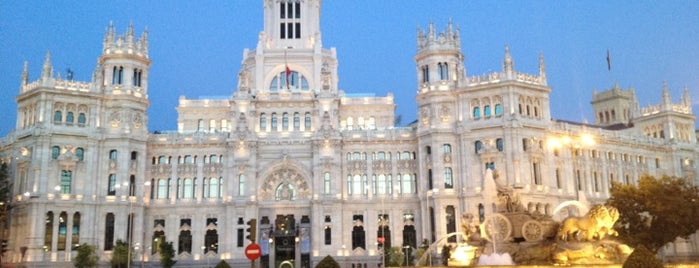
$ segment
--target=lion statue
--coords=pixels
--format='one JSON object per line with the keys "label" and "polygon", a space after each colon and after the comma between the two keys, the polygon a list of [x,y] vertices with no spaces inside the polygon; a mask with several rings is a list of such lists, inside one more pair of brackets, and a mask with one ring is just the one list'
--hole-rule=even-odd
{"label": "lion statue", "polygon": [[602,205],[594,205],[584,217],[570,217],[564,220],[560,226],[557,235],[562,241],[568,241],[573,238],[579,241],[586,241],[601,240],[608,236],[615,236],[619,234],[613,228],[614,223],[619,219],[619,212],[615,207]]}

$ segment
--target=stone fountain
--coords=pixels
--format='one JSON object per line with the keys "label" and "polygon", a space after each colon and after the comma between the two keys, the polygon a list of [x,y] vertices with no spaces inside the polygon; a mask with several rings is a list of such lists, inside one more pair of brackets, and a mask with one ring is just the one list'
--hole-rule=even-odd
{"label": "stone fountain", "polygon": [[[617,233],[612,227],[619,217],[618,209],[604,205],[595,205],[582,216],[570,216],[558,223],[551,216],[525,210],[518,195],[517,190],[499,180],[497,173],[487,170],[485,176],[483,193],[486,200],[496,200],[497,213],[489,215],[482,224],[476,224],[473,214],[462,214],[462,225],[463,241],[452,247],[449,266],[486,265],[583,265],[623,263],[632,251],[629,247],[614,240]],[[579,208],[586,206],[578,204]]]}

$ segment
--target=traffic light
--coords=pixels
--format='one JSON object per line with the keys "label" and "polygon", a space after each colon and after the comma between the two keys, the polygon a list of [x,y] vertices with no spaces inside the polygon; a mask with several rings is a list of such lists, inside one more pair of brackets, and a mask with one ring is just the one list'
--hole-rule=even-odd
{"label": "traffic light", "polygon": [[247,223],[248,227],[246,230],[248,234],[246,237],[248,240],[254,243],[256,240],[256,230],[257,220],[255,219],[250,219]]}

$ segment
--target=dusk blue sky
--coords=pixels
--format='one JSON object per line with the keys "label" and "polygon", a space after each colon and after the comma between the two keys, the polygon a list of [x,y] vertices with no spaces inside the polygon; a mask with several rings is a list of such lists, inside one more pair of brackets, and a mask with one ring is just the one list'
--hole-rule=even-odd
{"label": "dusk blue sky", "polygon": [[[423,1],[388,0],[370,1],[324,0],[322,4],[321,23],[323,46],[336,47],[339,61],[339,87],[347,93],[374,93],[381,97],[392,91],[398,106],[395,114],[402,116],[402,126],[416,119],[416,68],[413,58],[416,52],[416,27],[426,28],[431,20],[441,32],[450,18],[459,27],[467,74],[472,76],[501,70],[505,45],[509,45],[517,71],[537,74],[539,53],[544,53],[551,92],[551,113],[553,118],[590,123],[594,121],[590,102],[594,88],[600,91],[610,88],[617,81],[622,88],[634,87],[641,106],[659,103],[663,81],[667,81],[673,101],[678,102],[686,85],[689,89],[695,113],[699,111],[699,1],[483,1],[445,0]],[[23,62],[29,61],[30,82],[38,79],[46,51],[51,52],[54,69],[65,77],[65,70],[69,68],[74,71],[74,80],[89,81],[102,48],[102,40],[106,27],[112,20],[119,34],[123,34],[131,21],[138,35],[147,27],[152,63],[149,75],[149,130],[176,130],[176,102],[181,95],[191,98],[206,96],[230,97],[236,89],[238,72],[244,48],[254,48],[262,28],[262,0],[212,1],[28,1],[1,0],[0,8],[0,136],[5,136],[16,126],[16,97],[18,93]],[[611,52],[611,71],[607,71],[606,52]]]}

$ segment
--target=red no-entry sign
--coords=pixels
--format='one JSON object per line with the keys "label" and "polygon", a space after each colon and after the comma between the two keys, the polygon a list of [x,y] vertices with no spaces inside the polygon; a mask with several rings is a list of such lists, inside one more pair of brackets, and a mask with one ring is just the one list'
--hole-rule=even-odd
{"label": "red no-entry sign", "polygon": [[245,249],[245,255],[249,260],[253,261],[260,257],[261,255],[261,249],[259,245],[255,243],[251,243],[253,244],[249,244]]}

